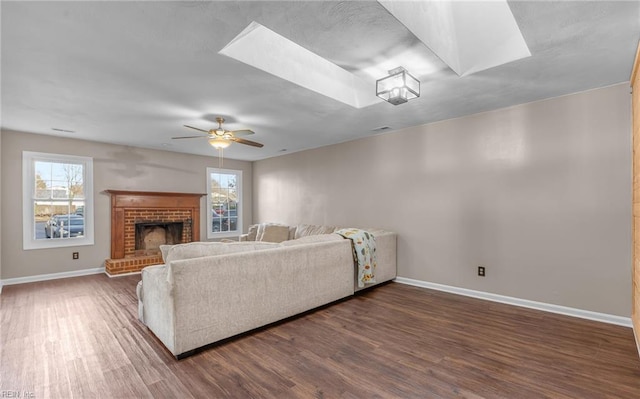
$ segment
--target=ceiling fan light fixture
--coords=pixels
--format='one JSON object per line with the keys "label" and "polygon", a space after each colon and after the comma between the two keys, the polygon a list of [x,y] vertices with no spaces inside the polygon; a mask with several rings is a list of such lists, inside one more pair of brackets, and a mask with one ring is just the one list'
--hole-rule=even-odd
{"label": "ceiling fan light fixture", "polygon": [[242,138],[236,136],[245,136],[254,134],[253,130],[245,129],[229,131],[222,128],[222,123],[224,123],[224,118],[217,116],[216,121],[220,125],[215,129],[205,130],[200,128],[188,125],[184,125],[185,127],[207,134],[205,135],[172,137],[172,139],[182,139],[203,138],[207,139],[210,145],[214,148],[218,150],[220,162],[220,166],[222,163],[223,150],[230,146],[232,143],[236,143],[261,148],[263,144]]}
{"label": "ceiling fan light fixture", "polygon": [[232,142],[220,137],[215,137],[217,138],[210,138],[209,140],[209,144],[213,147],[217,149],[224,149],[230,146],[231,143]]}
{"label": "ceiling fan light fixture", "polygon": [[380,98],[394,105],[398,105],[420,96],[420,82],[402,67],[398,67],[389,71],[389,75],[376,81],[376,95]]}

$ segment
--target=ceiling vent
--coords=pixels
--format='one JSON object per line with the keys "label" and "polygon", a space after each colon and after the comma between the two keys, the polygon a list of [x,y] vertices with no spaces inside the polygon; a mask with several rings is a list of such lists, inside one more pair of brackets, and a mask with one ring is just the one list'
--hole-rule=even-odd
{"label": "ceiling vent", "polygon": [[373,129],[371,130],[374,132],[380,132],[392,129],[388,126],[381,126]]}

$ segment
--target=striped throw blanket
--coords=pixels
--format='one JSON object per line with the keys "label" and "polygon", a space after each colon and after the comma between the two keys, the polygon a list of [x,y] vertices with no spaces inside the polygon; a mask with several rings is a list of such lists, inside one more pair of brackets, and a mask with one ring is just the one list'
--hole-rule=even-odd
{"label": "striped throw blanket", "polygon": [[376,245],[374,236],[370,233],[363,230],[352,228],[338,230],[334,233],[351,240],[354,260],[358,267],[358,279],[357,281],[358,287],[363,287],[367,284],[375,283],[376,255]]}

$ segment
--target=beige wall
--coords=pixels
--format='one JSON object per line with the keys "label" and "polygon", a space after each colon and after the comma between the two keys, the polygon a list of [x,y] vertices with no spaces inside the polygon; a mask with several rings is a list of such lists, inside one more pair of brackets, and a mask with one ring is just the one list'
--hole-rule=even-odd
{"label": "beige wall", "polygon": [[[261,161],[254,163],[254,222],[270,221],[380,227],[398,232],[398,276],[627,317],[631,314],[631,163],[629,86],[625,84],[408,129],[392,133]],[[487,277],[476,276],[479,264],[487,267]]]}
{"label": "beige wall", "polygon": [[[65,138],[4,131],[2,135],[1,157],[2,197],[1,209],[2,215],[2,263],[1,278],[5,279],[102,267],[104,260],[110,256],[110,209],[109,196],[102,192],[108,189],[202,193],[206,192],[206,167],[218,167],[217,158],[122,146]],[[94,157],[95,245],[54,249],[22,250],[22,154],[24,150]],[[243,170],[244,210],[244,224],[248,225],[252,218],[252,163],[225,159],[224,168]],[[201,218],[201,237],[206,237],[206,208],[203,196]],[[72,260],[73,251],[79,251],[80,260]]]}
{"label": "beige wall", "polygon": [[[0,278],[1,281],[2,271],[2,216],[2,211],[1,213],[2,205],[2,185],[0,180]],[[2,174],[2,144],[1,146],[2,140],[2,132],[0,129],[0,178],[1,180]],[[2,287],[2,283],[0,280],[0,291],[1,293]]]}

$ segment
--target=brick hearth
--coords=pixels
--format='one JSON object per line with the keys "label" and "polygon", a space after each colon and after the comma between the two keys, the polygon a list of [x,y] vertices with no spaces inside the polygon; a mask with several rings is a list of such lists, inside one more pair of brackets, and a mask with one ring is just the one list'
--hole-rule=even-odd
{"label": "brick hearth", "polygon": [[144,267],[153,265],[162,264],[162,256],[158,253],[157,255],[135,256],[129,258],[117,259],[107,259],[105,262],[105,270],[107,274],[112,275],[137,272],[141,271]]}
{"label": "brick hearth", "polygon": [[111,258],[105,261],[105,269],[107,274],[112,275],[136,272],[147,266],[162,263],[161,255],[157,253],[148,253],[148,251],[135,251],[135,223],[164,222],[183,222],[183,228],[181,241],[185,243],[199,240],[200,204],[200,199],[204,194],[149,192],[139,192],[107,190],[111,197]]}

